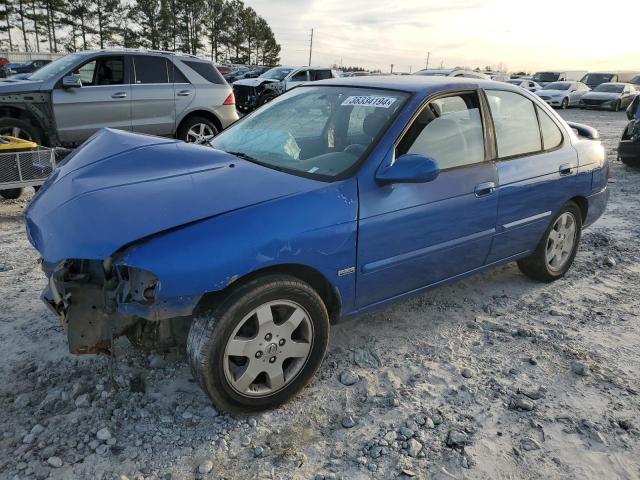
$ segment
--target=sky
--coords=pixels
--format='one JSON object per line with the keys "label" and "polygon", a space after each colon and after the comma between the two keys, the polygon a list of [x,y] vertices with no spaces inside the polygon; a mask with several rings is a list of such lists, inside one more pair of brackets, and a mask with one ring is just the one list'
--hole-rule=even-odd
{"label": "sky", "polygon": [[268,21],[282,47],[281,60],[283,64],[308,65],[310,32],[314,29],[312,65],[322,66],[336,64],[355,65],[389,72],[392,63],[396,72],[408,72],[425,68],[427,52],[430,52],[429,68],[462,66],[466,67],[505,66],[510,71],[533,71],[557,69],[588,70],[593,71],[603,69],[640,70],[640,33],[637,27],[637,11],[633,6],[637,0],[535,0],[529,2],[518,0],[245,0],[245,4],[251,6]]}

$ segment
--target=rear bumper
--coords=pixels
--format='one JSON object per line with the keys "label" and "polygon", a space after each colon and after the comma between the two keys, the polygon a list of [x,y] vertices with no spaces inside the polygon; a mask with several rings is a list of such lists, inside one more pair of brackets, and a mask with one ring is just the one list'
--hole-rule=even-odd
{"label": "rear bumper", "polygon": [[238,113],[234,105],[223,105],[216,108],[215,111],[217,116],[221,123],[223,129],[225,129],[239,119]]}
{"label": "rear bumper", "polygon": [[583,223],[583,227],[587,227],[595,222],[604,212],[609,199],[610,191],[606,185],[603,189],[587,198],[588,204],[588,210],[587,217]]}

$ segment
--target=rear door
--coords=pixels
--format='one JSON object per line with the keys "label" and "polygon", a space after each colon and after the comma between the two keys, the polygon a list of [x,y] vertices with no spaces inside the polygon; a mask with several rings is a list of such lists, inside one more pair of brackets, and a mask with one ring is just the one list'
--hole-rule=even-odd
{"label": "rear door", "polygon": [[[360,179],[360,212],[358,248],[357,304],[359,308],[392,298],[476,269],[485,264],[494,232],[497,207],[496,185],[497,181],[496,165],[485,152],[484,128],[487,124],[480,107],[480,101],[476,90],[442,97],[427,104],[410,126],[395,149],[395,160],[401,163],[403,154],[421,154],[432,158],[438,162],[441,172],[436,179],[428,183],[401,183],[389,185],[379,185],[369,179]],[[379,112],[367,114],[363,124],[370,123]]]}
{"label": "rear door", "polygon": [[82,83],[81,88],[63,88],[59,81],[52,93],[53,110],[60,140],[64,143],[81,143],[100,128],[107,127],[129,130],[131,126],[130,106],[131,88],[129,81],[130,75],[123,55],[104,55],[87,61],[68,73],[80,76]]}
{"label": "rear door", "polygon": [[162,55],[131,55],[133,79],[131,89],[131,119],[132,131],[163,136],[173,136],[175,128],[175,112],[174,87],[169,78],[169,62]]}
{"label": "rear door", "polygon": [[[486,90],[495,130],[497,154],[498,185],[498,209],[496,234],[488,261],[494,262],[506,259],[534,250],[554,215],[576,192],[589,190],[590,176],[577,176],[578,160],[576,152],[552,115],[525,96],[515,92],[498,90]],[[586,182],[582,189],[579,182]]]}

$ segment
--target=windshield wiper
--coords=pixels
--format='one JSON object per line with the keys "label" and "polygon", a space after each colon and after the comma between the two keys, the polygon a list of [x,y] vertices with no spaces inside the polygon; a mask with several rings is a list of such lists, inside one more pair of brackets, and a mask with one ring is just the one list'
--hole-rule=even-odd
{"label": "windshield wiper", "polygon": [[226,153],[233,155],[242,159],[256,163],[262,163],[253,157],[243,152],[233,151],[227,151]]}

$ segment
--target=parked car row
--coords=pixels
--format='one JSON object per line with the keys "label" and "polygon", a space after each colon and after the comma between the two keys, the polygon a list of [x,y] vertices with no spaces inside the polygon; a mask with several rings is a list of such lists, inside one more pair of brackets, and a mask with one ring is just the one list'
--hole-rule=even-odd
{"label": "parked car row", "polygon": [[4,64],[0,67],[0,78],[6,78],[10,77],[14,75],[25,74],[29,74],[34,72],[51,62],[51,60],[45,59],[36,59],[34,60],[30,60],[24,63],[12,63],[8,62]]}
{"label": "parked car row", "polygon": [[0,81],[0,134],[10,135],[49,146],[74,146],[80,144],[99,129],[107,127],[181,139],[187,142],[204,143],[238,119],[232,90],[212,63],[194,56],[165,52],[119,49],[81,52],[70,54],[46,65],[23,79]]}

